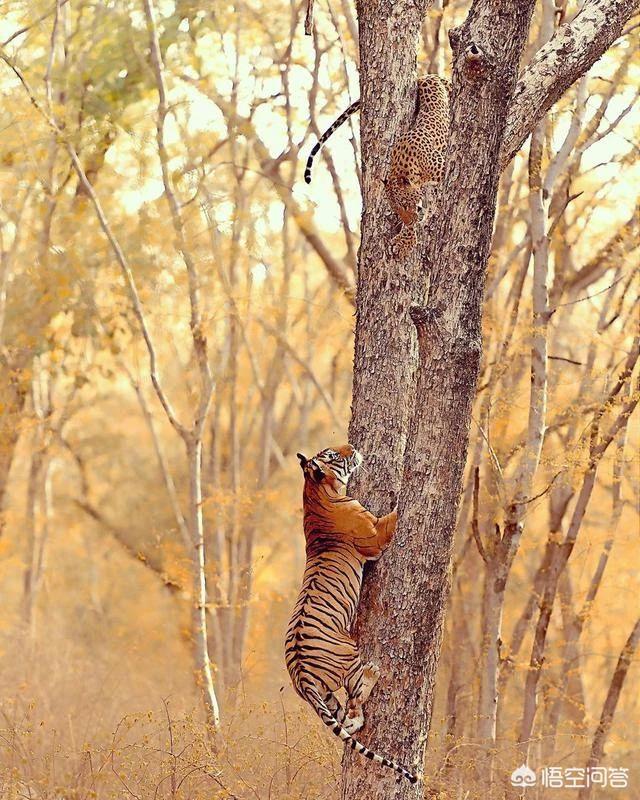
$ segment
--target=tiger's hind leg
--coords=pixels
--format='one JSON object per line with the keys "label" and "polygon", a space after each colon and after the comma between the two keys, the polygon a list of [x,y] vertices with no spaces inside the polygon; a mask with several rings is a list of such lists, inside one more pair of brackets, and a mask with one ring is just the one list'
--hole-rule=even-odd
{"label": "tiger's hind leg", "polygon": [[343,726],[351,735],[362,728],[364,724],[364,718],[363,705],[367,700],[380,675],[380,669],[371,662],[363,667],[358,657],[357,663],[347,676],[345,680],[345,687],[348,697],[346,707],[346,715]]}
{"label": "tiger's hind leg", "polygon": [[345,710],[340,703],[334,692],[329,692],[325,698],[325,703],[329,711],[336,721],[341,724],[343,723],[345,716]]}

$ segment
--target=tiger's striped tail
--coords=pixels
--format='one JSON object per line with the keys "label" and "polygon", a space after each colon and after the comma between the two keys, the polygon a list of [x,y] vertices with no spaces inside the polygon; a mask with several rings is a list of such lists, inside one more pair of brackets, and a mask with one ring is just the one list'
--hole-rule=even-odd
{"label": "tiger's striped tail", "polygon": [[304,180],[308,185],[311,181],[311,172],[314,158],[322,146],[339,127],[354,113],[360,109],[360,100],[357,100],[348,107],[332,124],[321,136],[317,143],[313,147],[307,160],[306,167],[304,173]]}
{"label": "tiger's striped tail", "polygon": [[308,703],[312,706],[323,722],[327,727],[331,728],[332,732],[346,743],[354,750],[369,759],[384,766],[394,770],[413,784],[417,783],[418,777],[400,764],[367,748],[345,730],[330,712],[326,704],[314,686],[308,686],[303,689],[303,694]]}

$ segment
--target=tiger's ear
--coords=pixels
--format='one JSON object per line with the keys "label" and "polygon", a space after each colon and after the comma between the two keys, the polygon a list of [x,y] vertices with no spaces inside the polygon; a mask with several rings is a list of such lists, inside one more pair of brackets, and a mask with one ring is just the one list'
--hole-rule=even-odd
{"label": "tiger's ear", "polygon": [[304,470],[308,462],[308,459],[303,454],[299,453],[296,453],[297,457],[299,460],[301,468]]}
{"label": "tiger's ear", "polygon": [[321,468],[314,459],[312,459],[307,462],[312,468],[312,475],[315,481],[319,483],[325,478],[325,474]]}

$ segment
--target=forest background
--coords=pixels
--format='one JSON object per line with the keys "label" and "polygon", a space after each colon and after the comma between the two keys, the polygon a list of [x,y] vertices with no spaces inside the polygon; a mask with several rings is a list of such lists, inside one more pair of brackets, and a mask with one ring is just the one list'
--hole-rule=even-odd
{"label": "forest background", "polygon": [[[281,654],[284,631],[304,564],[300,474],[295,455],[346,441],[351,394],[356,263],[361,205],[357,118],[336,134],[317,162],[310,187],[302,181],[303,162],[315,138],[358,94],[357,22],[347,0],[318,4],[312,37],[303,36],[304,3],[216,4],[213,12],[190,0],[10,2],[2,3],[0,186],[0,797],[141,797],[338,798],[340,747],[290,689]],[[487,692],[492,667],[499,689],[493,742],[498,783],[511,772],[533,672],[538,705],[532,737],[535,764],[580,767],[587,763],[624,646],[637,628],[638,502],[638,417],[619,414],[636,400],[640,165],[638,158],[640,61],[636,23],[632,19],[616,44],[557,103],[535,135],[542,155],[537,166],[526,145],[503,173],[485,297],[484,352],[455,547],[453,576],[426,769],[428,796],[486,796]],[[637,729],[640,673],[633,662],[624,677],[599,764],[630,769],[629,784],[639,789]],[[419,70],[449,75],[448,30],[465,18],[468,2],[435,3],[423,23]],[[519,548],[505,565],[494,528],[508,516],[508,499],[524,480],[528,497]],[[549,548],[571,527],[583,502],[572,555],[556,581],[541,643]],[[551,14],[545,2],[536,9],[527,60],[551,27],[577,11],[570,1]],[[544,405],[530,390],[530,364],[543,363]],[[532,413],[542,412],[544,440],[538,453],[529,435]],[[500,609],[488,589],[504,566],[508,579]],[[533,245],[542,224],[546,270],[534,270]],[[592,493],[582,492],[594,456],[598,465]],[[206,721],[221,730],[225,747],[213,746]],[[532,199],[536,173],[543,187],[541,208]],[[593,445],[594,418],[605,438]],[[498,624],[500,653],[489,643]],[[621,797],[621,790],[607,788],[598,796]],[[549,295],[540,317],[541,287]]]}

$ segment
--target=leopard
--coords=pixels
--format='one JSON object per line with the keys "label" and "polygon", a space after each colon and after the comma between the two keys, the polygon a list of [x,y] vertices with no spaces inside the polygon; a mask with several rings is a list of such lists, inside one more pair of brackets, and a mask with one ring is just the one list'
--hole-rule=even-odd
{"label": "leopard", "polygon": [[[400,219],[401,229],[391,241],[392,252],[398,259],[405,260],[417,244],[417,227],[422,218],[422,205],[425,187],[440,183],[444,174],[446,150],[449,133],[449,102],[451,86],[450,81],[434,74],[427,74],[417,80],[417,111],[411,125],[399,135],[392,147],[388,172],[384,180],[385,194],[390,207]],[[314,146],[307,160],[304,177],[306,183],[310,183],[314,158],[328,138],[355,112],[361,107],[358,99],[348,107],[322,135]]]}
{"label": "leopard", "polygon": [[398,137],[392,148],[388,174],[384,183],[387,200],[391,208],[398,216],[403,226],[391,242],[392,250],[398,259],[405,259],[417,244],[417,224],[422,220],[422,205],[425,186],[439,184],[444,176],[446,150],[449,131],[449,109],[450,83],[436,75],[430,74],[418,79],[418,110],[412,125]]}

